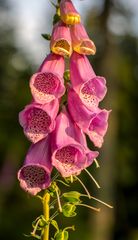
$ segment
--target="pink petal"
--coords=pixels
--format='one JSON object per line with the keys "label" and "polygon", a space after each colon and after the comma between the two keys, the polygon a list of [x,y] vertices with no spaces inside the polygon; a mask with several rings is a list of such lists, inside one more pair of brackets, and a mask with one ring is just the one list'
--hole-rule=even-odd
{"label": "pink petal", "polygon": [[58,98],[60,97],[64,94],[65,90],[63,77],[65,64],[64,63],[64,58],[61,56],[54,54],[49,54],[44,61],[40,67],[38,72],[34,74],[30,80],[30,84],[31,92],[33,96],[35,101],[39,103],[44,104],[49,102],[56,98]]}
{"label": "pink petal", "polygon": [[70,76],[73,89],[76,91],[79,96],[81,100],[85,105],[88,109],[93,110],[93,109],[98,107],[99,102],[103,99],[107,91],[106,85],[106,80],[102,77],[96,76],[86,56],[73,52],[70,62]]}
{"label": "pink petal", "polygon": [[[78,174],[88,165],[87,162],[89,162],[90,151],[87,147],[85,136],[81,130],[78,127],[72,120],[69,115],[67,111],[64,109],[59,115],[56,120],[56,127],[52,134],[52,144],[53,148],[52,161],[53,166],[55,166],[59,172],[60,172],[63,177],[69,177],[69,176]],[[96,156],[97,156],[97,152],[93,152]],[[94,159],[91,159],[91,164],[93,160]]]}
{"label": "pink petal", "polygon": [[72,25],[70,29],[71,33],[73,49],[80,54],[90,55],[90,54],[94,55],[96,53],[96,49],[95,45],[92,40],[89,39],[91,38],[89,38],[87,33],[82,23],[77,23],[79,24]]}
{"label": "pink petal", "polygon": [[90,111],[82,102],[77,94],[74,90],[70,89],[68,95],[68,108],[71,115],[73,119],[80,128],[86,133],[97,147],[101,147],[103,142],[103,137],[105,136],[108,126],[108,119],[110,111],[108,111],[104,109],[102,110],[98,108],[93,111]]}

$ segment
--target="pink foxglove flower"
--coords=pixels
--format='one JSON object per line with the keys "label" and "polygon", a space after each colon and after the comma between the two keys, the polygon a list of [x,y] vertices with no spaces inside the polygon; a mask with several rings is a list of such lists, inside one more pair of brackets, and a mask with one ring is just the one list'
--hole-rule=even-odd
{"label": "pink foxglove flower", "polygon": [[103,143],[103,139],[106,133],[108,126],[108,119],[110,111],[108,111],[104,109],[102,110],[98,108],[94,111],[90,111],[82,102],[77,94],[74,90],[70,89],[68,93],[68,105],[69,111],[73,119],[80,128],[90,137],[91,141],[93,141],[94,145],[100,148],[101,147]]}
{"label": "pink foxglove flower", "polygon": [[64,109],[58,116],[56,120],[56,125],[55,129],[52,134],[52,144],[53,148],[52,161],[53,166],[55,166],[59,172],[60,172],[63,177],[68,177],[72,175],[79,174],[81,171],[92,163],[94,158],[98,157],[98,152],[94,151],[90,151],[87,147],[85,136],[83,133],[73,121],[67,111]]}
{"label": "pink foxglove flower", "polygon": [[52,170],[51,159],[51,158],[50,137],[48,135],[48,137],[31,146],[27,154],[24,165],[21,168],[18,172],[18,180],[20,181],[20,185],[24,190],[33,195],[35,195],[43,189],[45,189],[50,186],[51,180],[50,175]]}
{"label": "pink foxglove flower", "polygon": [[92,55],[90,54],[94,55],[96,52],[96,48],[94,42],[91,40],[90,39],[82,23],[77,24],[73,25],[70,27],[72,42],[73,50],[79,53],[79,54]]}
{"label": "pink foxglove flower", "polygon": [[31,142],[35,143],[46,137],[48,133],[50,133],[55,127],[55,119],[57,115],[59,108],[59,103],[58,99],[55,99],[49,103],[43,105],[33,102],[33,103],[26,106],[19,114],[19,121],[24,130],[24,132],[27,137]]}
{"label": "pink foxglove flower", "polygon": [[81,99],[84,104],[91,110],[98,107],[98,103],[103,99],[107,91],[105,78],[97,76],[96,75],[91,66],[90,63],[85,55],[81,55],[75,52],[73,52],[70,62],[70,76],[73,89],[75,90]]}
{"label": "pink foxglove flower", "polygon": [[56,24],[55,25],[53,29],[50,45],[51,51],[55,53],[56,54],[62,55],[65,56],[70,56],[72,52],[72,45],[70,31],[69,27],[64,24],[64,23],[60,21]]}
{"label": "pink foxglove flower", "polygon": [[63,77],[65,65],[64,60],[65,59],[61,56],[57,55],[53,53],[52,53],[47,56],[42,64],[39,69],[38,72],[33,75],[30,81],[30,84],[31,92],[33,96],[35,101],[39,103],[44,104],[49,102],[56,98],[58,98],[62,96],[64,94],[65,90]]}
{"label": "pink foxglove flower", "polygon": [[61,20],[65,23],[71,25],[78,23],[81,21],[80,15],[76,10],[71,0],[61,0],[60,5],[60,12]]}

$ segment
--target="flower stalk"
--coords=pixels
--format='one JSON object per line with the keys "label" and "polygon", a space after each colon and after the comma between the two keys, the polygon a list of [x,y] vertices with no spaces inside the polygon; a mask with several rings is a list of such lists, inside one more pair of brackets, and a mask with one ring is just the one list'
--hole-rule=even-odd
{"label": "flower stalk", "polygon": [[49,223],[50,210],[49,206],[50,200],[50,195],[47,191],[44,195],[43,200],[43,212],[45,220],[47,223],[45,227],[44,228],[43,236],[43,240],[49,240],[49,225],[48,221]]}

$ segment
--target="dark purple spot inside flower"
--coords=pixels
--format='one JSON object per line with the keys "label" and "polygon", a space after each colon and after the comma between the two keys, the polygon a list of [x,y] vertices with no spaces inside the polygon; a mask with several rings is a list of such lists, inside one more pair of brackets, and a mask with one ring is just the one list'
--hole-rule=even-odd
{"label": "dark purple spot inside flower", "polygon": [[37,108],[33,108],[33,110],[32,108],[28,115],[28,132],[30,129],[30,132],[38,134],[36,133],[44,133],[48,131],[48,127],[49,127],[51,123],[51,119],[49,115],[44,111],[41,109]]}
{"label": "dark purple spot inside flower", "polygon": [[51,119],[49,115],[44,111],[42,109],[36,108],[32,108],[29,112],[27,118],[27,126],[25,130],[25,133],[26,131],[28,137],[31,141],[35,143],[36,142],[40,140],[48,133],[50,124],[51,124]]}
{"label": "dark purple spot inside flower", "polygon": [[21,174],[22,179],[26,182],[27,188],[34,188],[39,187],[46,182],[47,182],[49,177],[45,170],[41,167],[37,166],[29,165],[31,166],[26,166],[22,169]]}
{"label": "dark purple spot inside flower", "polygon": [[55,158],[60,161],[60,162],[65,164],[69,164],[69,165],[74,163],[75,160],[75,156],[78,151],[75,147],[69,146],[65,146],[67,147],[63,147],[62,149],[57,150],[56,155],[55,153]]}
{"label": "dark purple spot inside flower", "polygon": [[95,87],[93,83],[93,80],[91,80],[89,81],[84,84],[82,89],[81,90],[81,97],[82,101],[88,105],[89,106],[93,107],[97,107],[98,105],[98,99],[97,99]]}
{"label": "dark purple spot inside flower", "polygon": [[59,80],[57,76],[56,76],[52,73],[42,73],[38,74],[35,78],[33,86],[38,90],[36,91],[42,92],[44,94],[53,94],[56,90],[58,86],[59,82]]}

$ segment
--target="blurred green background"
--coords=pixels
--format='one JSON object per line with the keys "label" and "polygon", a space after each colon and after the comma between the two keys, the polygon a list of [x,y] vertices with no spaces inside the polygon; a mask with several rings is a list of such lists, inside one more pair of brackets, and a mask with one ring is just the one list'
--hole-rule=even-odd
{"label": "blurred green background", "polygon": [[[101,206],[101,212],[97,214],[86,209],[79,208],[77,218],[67,220],[60,218],[60,223],[69,225],[76,224],[76,232],[70,233],[70,239],[75,240],[83,239],[88,240],[138,240],[138,194],[137,190],[138,184],[138,106],[138,0],[82,0],[84,1],[74,0],[75,5],[82,15],[83,21],[89,34],[94,41],[97,47],[97,55],[89,58],[97,74],[105,76],[107,80],[108,92],[102,106],[112,110],[110,118],[108,132],[106,136],[104,145],[100,151],[100,168],[97,170],[94,165],[89,169],[101,185],[101,189],[97,190],[95,186],[83,172],[81,177],[93,195],[105,201],[110,203],[114,206],[113,210],[97,204],[98,207]],[[41,37],[41,33],[50,33],[52,24],[52,16],[55,11],[49,0],[0,0],[0,154],[1,158],[0,165],[0,239],[21,240],[25,239],[23,233],[28,234],[31,230],[31,223],[41,212],[41,204],[38,200],[29,196],[21,190],[16,178],[16,173],[24,159],[29,143],[25,138],[18,122],[18,113],[31,99],[28,85],[31,74],[35,72],[41,62],[48,51],[49,44]],[[81,189],[79,185],[74,185],[74,189]],[[96,205],[92,201],[91,204]]]}

